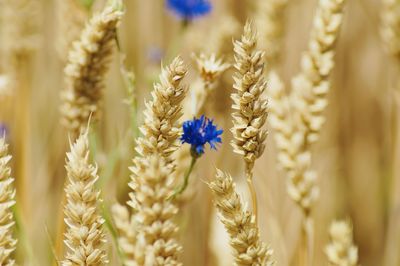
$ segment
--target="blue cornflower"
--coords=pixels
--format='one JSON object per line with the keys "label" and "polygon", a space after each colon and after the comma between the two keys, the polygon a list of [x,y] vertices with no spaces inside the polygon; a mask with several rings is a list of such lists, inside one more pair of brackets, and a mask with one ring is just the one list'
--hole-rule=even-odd
{"label": "blue cornflower", "polygon": [[204,152],[204,147],[207,142],[212,149],[216,149],[216,144],[222,142],[220,135],[223,133],[223,130],[217,130],[216,124],[214,126],[212,119],[206,119],[204,115],[197,119],[195,118],[192,120],[185,121],[183,124],[183,134],[181,138],[182,143],[186,143],[191,144],[191,152],[193,157],[200,157]]}
{"label": "blue cornflower", "polygon": [[171,10],[179,16],[177,17],[179,17],[185,21],[188,21],[193,19],[196,17],[202,16],[207,14],[211,12],[212,6],[209,0],[167,0],[167,8]]}

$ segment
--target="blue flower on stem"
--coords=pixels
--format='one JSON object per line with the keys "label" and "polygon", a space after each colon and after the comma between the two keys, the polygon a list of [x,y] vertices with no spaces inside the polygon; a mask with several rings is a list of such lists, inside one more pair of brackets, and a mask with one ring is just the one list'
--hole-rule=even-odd
{"label": "blue flower on stem", "polygon": [[208,143],[212,149],[217,149],[216,144],[222,142],[220,135],[224,132],[222,129],[218,130],[216,126],[211,119],[207,119],[204,115],[198,119],[188,120],[183,123],[183,134],[181,138],[182,143],[187,143],[191,145],[191,154],[192,158],[190,166],[188,170],[185,174],[183,184],[175,190],[173,194],[168,199],[174,198],[185,190],[188,184],[189,177],[197,160],[204,152],[204,146]]}
{"label": "blue flower on stem", "polygon": [[220,135],[223,133],[223,130],[218,130],[215,124],[214,125],[212,120],[208,119],[203,115],[198,119],[194,118],[193,120],[190,120],[183,123],[183,134],[181,138],[182,143],[187,143],[191,145],[191,151],[192,157],[200,157],[204,152],[204,146],[208,143],[212,149],[216,149],[216,144],[222,142]]}
{"label": "blue flower on stem", "polygon": [[167,3],[167,8],[173,11],[177,16],[185,21],[189,21],[197,17],[203,16],[211,12],[212,7],[211,3],[207,0],[167,0],[166,5]]}

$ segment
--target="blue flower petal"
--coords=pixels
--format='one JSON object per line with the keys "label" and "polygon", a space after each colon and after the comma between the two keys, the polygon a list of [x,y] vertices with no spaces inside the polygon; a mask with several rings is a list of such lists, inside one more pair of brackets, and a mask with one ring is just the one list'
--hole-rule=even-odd
{"label": "blue flower petal", "polygon": [[201,156],[204,152],[204,146],[207,142],[210,145],[211,149],[217,149],[216,144],[223,142],[220,136],[223,132],[223,130],[218,130],[215,124],[213,124],[213,120],[208,119],[203,115],[198,119],[194,118],[193,120],[188,120],[183,123],[183,134],[181,138],[182,143],[186,143],[191,144],[192,155],[194,152],[194,156]]}
{"label": "blue flower petal", "polygon": [[209,0],[167,0],[167,8],[171,10],[175,13],[176,13],[179,18],[186,20],[191,20],[197,17],[203,16],[211,12],[212,6]]}

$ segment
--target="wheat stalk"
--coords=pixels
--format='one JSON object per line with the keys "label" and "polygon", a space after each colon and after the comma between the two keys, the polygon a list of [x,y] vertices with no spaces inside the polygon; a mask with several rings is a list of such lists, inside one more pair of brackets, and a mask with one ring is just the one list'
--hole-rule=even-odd
{"label": "wheat stalk", "polygon": [[12,253],[13,253],[16,247],[17,240],[13,236],[13,230],[15,222],[13,216],[12,207],[15,203],[15,189],[13,188],[13,184],[14,180],[11,176],[11,169],[9,165],[8,165],[12,157],[8,153],[8,147],[4,136],[0,136],[0,265],[15,265],[15,261],[12,257]]}
{"label": "wheat stalk", "polygon": [[144,249],[145,259],[144,264],[140,263],[139,265],[182,265],[178,261],[178,255],[182,249],[175,238],[178,228],[172,220],[178,211],[178,209],[173,201],[167,199],[174,190],[174,177],[171,169],[160,154],[155,154],[148,157],[137,160],[136,166],[131,168],[132,172],[131,181],[129,185],[133,191],[130,195],[131,200],[128,204],[138,210],[136,211],[135,218],[139,227],[138,234],[138,238],[144,240]]}
{"label": "wheat stalk", "polygon": [[358,251],[357,247],[353,244],[353,231],[351,223],[348,221],[334,221],[330,226],[329,232],[330,238],[330,243],[326,246],[325,251],[331,266],[356,266],[358,263]]}
{"label": "wheat stalk", "polygon": [[119,7],[113,6],[107,6],[101,13],[94,15],[83,31],[79,40],[73,43],[73,47],[68,56],[68,61],[64,71],[65,73],[65,82],[66,86],[61,94],[62,102],[61,111],[63,116],[61,121],[73,137],[78,136],[81,129],[85,127],[90,115],[95,119],[99,117],[101,104],[104,79],[108,66],[113,48],[113,42],[116,37],[116,29],[121,18],[122,13]]}
{"label": "wheat stalk", "polygon": [[74,265],[104,265],[108,262],[106,252],[102,245],[107,242],[102,228],[104,220],[99,213],[98,204],[100,201],[100,191],[94,187],[98,179],[97,171],[97,167],[89,162],[89,152],[88,129],[86,132],[80,135],[76,141],[71,146],[71,151],[67,153],[67,159],[66,166],[68,183],[65,188],[66,198],[65,212],[65,217],[64,221],[67,226],[67,230],[64,241],[69,250],[61,264],[65,266]]}
{"label": "wheat stalk", "polygon": [[177,140],[180,135],[180,124],[178,120],[182,115],[182,103],[187,91],[187,87],[181,84],[182,79],[186,76],[187,71],[181,58],[177,56],[170,65],[162,70],[160,77],[160,83],[155,84],[152,93],[152,100],[146,103],[146,109],[144,112],[144,124],[139,128],[143,135],[138,140],[136,149],[140,156],[147,156],[158,152],[162,157],[168,159],[172,153],[177,149]]}
{"label": "wheat stalk", "polygon": [[245,210],[238,194],[235,189],[235,185],[231,176],[224,174],[221,170],[217,169],[216,179],[209,184],[209,186],[213,192],[215,199],[215,204],[220,214],[220,219],[224,225],[230,237],[230,244],[234,251],[235,265],[242,266],[248,265],[257,266],[273,265],[272,256],[272,250],[267,247],[259,238],[259,230],[256,224],[256,217],[250,212]]}
{"label": "wheat stalk", "polygon": [[257,201],[254,186],[252,181],[253,175],[252,171],[254,166],[255,160],[261,156],[265,147],[264,141],[267,136],[267,131],[262,128],[267,118],[267,102],[262,95],[266,87],[266,83],[262,77],[264,69],[264,52],[256,50],[257,41],[255,32],[251,23],[247,22],[244,28],[244,32],[240,41],[234,41],[235,62],[234,87],[235,91],[231,96],[233,103],[232,107],[234,111],[232,115],[233,119],[233,126],[232,131],[234,138],[232,145],[236,153],[242,155],[246,165],[245,170],[247,181],[252,196],[253,208],[253,212],[257,218]]}

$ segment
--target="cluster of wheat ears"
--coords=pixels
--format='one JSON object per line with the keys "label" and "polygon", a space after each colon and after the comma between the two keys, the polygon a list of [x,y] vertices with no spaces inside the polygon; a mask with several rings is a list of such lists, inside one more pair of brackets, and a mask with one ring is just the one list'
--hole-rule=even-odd
{"label": "cluster of wheat ears", "polygon": [[[117,263],[124,265],[182,265],[181,254],[185,252],[185,246],[177,235],[181,228],[189,226],[177,216],[193,198],[203,196],[191,187],[195,179],[203,181],[201,185],[212,192],[214,204],[220,221],[226,229],[233,256],[232,265],[280,265],[280,261],[274,258],[274,250],[280,249],[261,239],[259,216],[266,214],[258,207],[255,167],[268,145],[275,145],[277,166],[287,180],[287,193],[301,212],[301,235],[295,265],[314,265],[315,252],[326,254],[326,264],[342,266],[358,266],[358,249],[353,240],[353,228],[350,219],[334,220],[326,234],[330,241],[316,250],[315,240],[314,206],[321,196],[318,181],[320,175],[313,165],[314,146],[326,121],[324,111],[328,104],[328,95],[332,84],[330,76],[335,65],[335,45],[339,37],[346,6],[346,0],[318,0],[313,19],[307,48],[301,55],[299,73],[292,77],[290,88],[284,82],[279,68],[284,27],[284,13],[289,0],[258,0],[254,16],[247,19],[243,26],[227,15],[207,37],[208,46],[192,56],[197,72],[189,75],[189,62],[184,61],[173,46],[171,58],[164,59],[158,80],[154,84],[142,112],[137,112],[138,90],[133,73],[127,65],[118,35],[125,12],[124,2],[116,0],[98,4],[97,11],[90,15],[78,0],[62,0],[57,2],[57,21],[62,34],[56,40],[57,51],[65,67],[63,73],[64,85],[60,94],[60,121],[66,130],[61,133],[63,139],[69,141],[69,151],[61,147],[66,170],[62,195],[58,199],[63,212],[53,249],[54,257],[60,265],[105,265]],[[1,44],[3,59],[0,80],[0,112],[17,124],[18,132],[0,129],[0,265],[14,265],[20,260],[29,265],[31,256],[18,254],[24,252],[20,218],[24,216],[24,193],[30,186],[17,179],[29,173],[29,167],[24,156],[29,152],[26,135],[33,134],[29,125],[29,83],[32,78],[29,73],[37,41],[35,17],[40,0],[2,0],[0,6],[3,24]],[[110,66],[119,65],[129,96],[128,103],[131,108],[133,133],[128,136],[134,140],[134,146],[129,147],[133,155],[130,171],[130,181],[126,181],[121,198],[125,201],[107,206],[103,204],[104,186],[100,186],[99,166],[91,144],[99,133],[102,118],[108,110],[104,108],[105,92],[111,84],[105,82]],[[233,152],[238,155],[243,164],[241,172],[231,173],[210,162],[214,176],[204,178],[201,171],[192,171],[187,191],[172,197],[191,165],[192,150],[180,141],[183,121],[207,114],[211,102],[219,100],[226,86],[229,86],[231,125],[230,131],[225,128],[224,135],[231,134],[231,146],[217,151],[225,154]],[[382,26],[382,37],[392,57],[400,58],[400,1],[386,0]],[[9,147],[12,139],[17,140],[15,151],[19,158],[16,187],[13,176],[13,159]],[[233,177],[235,173],[246,181],[248,193],[243,198]],[[9,114],[11,97],[17,97],[18,106],[14,114]],[[187,34],[177,41],[196,42],[200,41]],[[110,255],[110,245],[115,246],[117,251]],[[116,57],[122,58],[118,64],[111,64]],[[241,37],[234,34],[239,30]]]}

